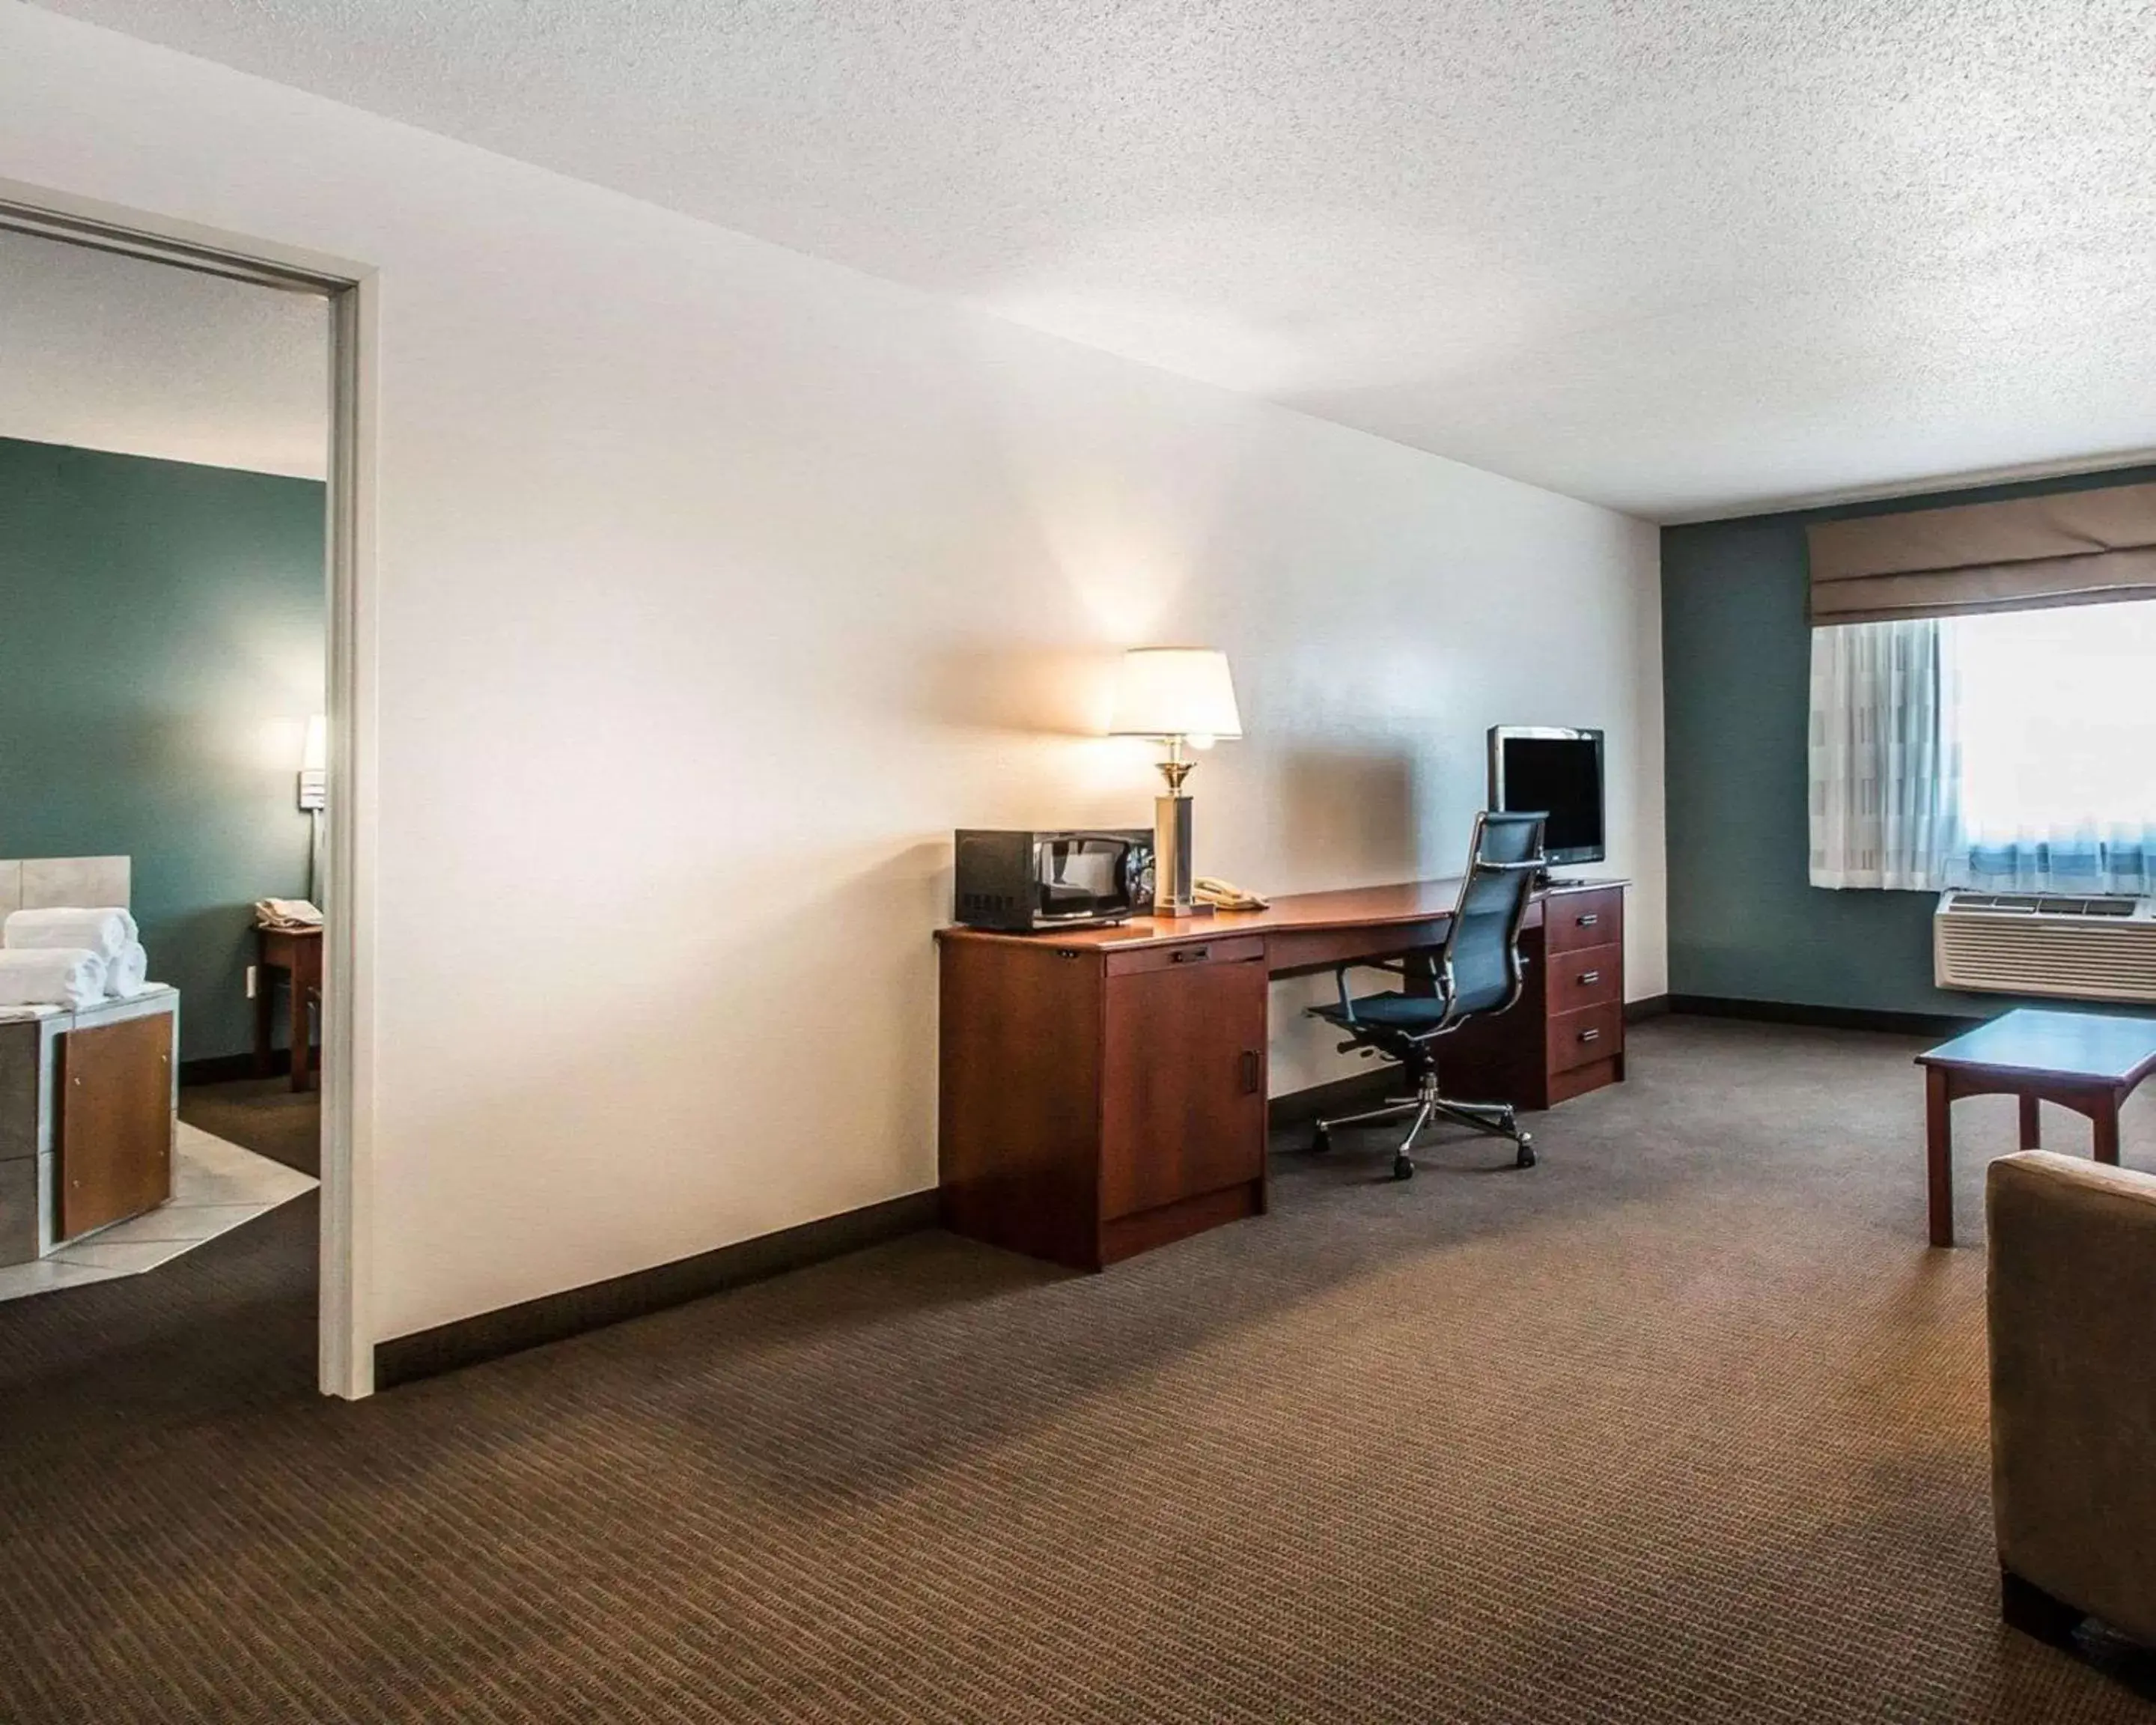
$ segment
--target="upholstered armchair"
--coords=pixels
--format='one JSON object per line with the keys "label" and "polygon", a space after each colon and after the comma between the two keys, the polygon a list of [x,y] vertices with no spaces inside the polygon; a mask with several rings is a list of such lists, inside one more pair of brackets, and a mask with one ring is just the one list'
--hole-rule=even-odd
{"label": "upholstered armchair", "polygon": [[1989,1166],[1989,1303],[1994,1501],[2005,1621],[2043,1640],[2063,1641],[2083,1616],[2094,1616],[2123,1634],[2156,1646],[2156,1176],[2037,1151],[2000,1158]]}

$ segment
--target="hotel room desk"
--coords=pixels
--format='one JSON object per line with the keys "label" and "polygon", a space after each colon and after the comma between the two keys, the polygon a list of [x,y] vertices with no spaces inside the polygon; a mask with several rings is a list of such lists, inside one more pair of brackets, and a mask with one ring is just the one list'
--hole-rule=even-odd
{"label": "hotel room desk", "polygon": [[[1442,942],[1459,882],[1440,880],[1277,897],[1267,910],[1029,935],[941,930],[939,1179],[942,1219],[955,1232],[1073,1267],[1091,1269],[1265,1209],[1267,986],[1269,980],[1427,949]],[[1534,900],[1522,937],[1527,988],[1510,1013],[1471,1024],[1446,1040],[1442,1064],[1454,1093],[1539,1109],[1623,1078],[1623,882],[1560,883]]]}

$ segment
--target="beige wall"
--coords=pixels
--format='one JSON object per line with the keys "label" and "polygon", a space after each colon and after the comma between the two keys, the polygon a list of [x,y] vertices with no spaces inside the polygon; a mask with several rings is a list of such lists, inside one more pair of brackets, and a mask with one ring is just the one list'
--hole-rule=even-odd
{"label": "beige wall", "polygon": [[[933,1183],[934,927],[947,911],[952,827],[1146,821],[1154,780],[1143,746],[1097,737],[1118,644],[1217,643],[1233,655],[1250,739],[1219,748],[1199,772],[1200,867],[1279,891],[1452,870],[1481,794],[1483,727],[1502,721],[1600,724],[1610,731],[1614,867],[1640,880],[1630,931],[1635,993],[1663,987],[1656,536],[1630,519],[1111,358],[529,168],[22,8],[0,8],[0,176],[367,261],[382,270],[377,1015],[372,1024],[377,1333],[390,1336],[920,1189]],[[1336,1070],[1323,1040],[1281,1013],[1276,1087],[1296,1087]]]}

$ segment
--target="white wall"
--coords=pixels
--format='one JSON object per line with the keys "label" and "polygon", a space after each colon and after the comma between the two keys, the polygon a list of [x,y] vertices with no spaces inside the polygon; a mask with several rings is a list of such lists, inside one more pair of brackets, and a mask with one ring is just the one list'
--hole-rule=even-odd
{"label": "white wall", "polygon": [[[949,830],[958,824],[1144,824],[1155,780],[1143,746],[1096,737],[1117,644],[1185,640],[1224,645],[1235,663],[1250,740],[1221,747],[1199,771],[1200,866],[1279,891],[1454,870],[1481,788],[1483,727],[1498,721],[1594,723],[1610,731],[1615,868],[1639,880],[1630,927],[1633,992],[1664,988],[1656,534],[1640,522],[1119,361],[470,149],[20,7],[0,8],[0,176],[368,262],[382,270],[377,951],[375,1315],[385,1337],[933,1184],[934,927],[947,911]],[[1283,1012],[1275,1087],[1296,1088],[1336,1070],[1322,1041]]]}
{"label": "white wall", "polygon": [[0,437],[318,480],[326,477],[328,438],[328,315],[321,300],[23,234],[0,232]]}

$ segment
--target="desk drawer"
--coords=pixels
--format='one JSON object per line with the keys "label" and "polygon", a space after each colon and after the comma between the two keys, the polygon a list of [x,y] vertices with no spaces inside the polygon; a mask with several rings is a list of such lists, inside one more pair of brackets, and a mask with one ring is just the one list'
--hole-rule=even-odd
{"label": "desk drawer", "polygon": [[1620,944],[1558,952],[1547,956],[1547,1010],[1554,1016],[1587,1007],[1622,1001],[1623,947]]}
{"label": "desk drawer", "polygon": [[1607,1060],[1622,1054],[1624,1043],[1624,1022],[1622,1004],[1612,1003],[1553,1015],[1549,1019],[1548,1069],[1553,1075]]}
{"label": "desk drawer", "polygon": [[1276,930],[1267,936],[1268,970],[1274,976],[1328,970],[1338,965],[1373,958],[1396,958],[1404,953],[1430,950],[1442,945],[1449,927],[1450,916],[1437,916],[1413,922],[1365,928],[1289,928]]}
{"label": "desk drawer", "polygon": [[1621,945],[1623,935],[1623,891],[1620,887],[1549,895],[1545,902],[1545,951],[1550,954],[1608,945]]}
{"label": "desk drawer", "polygon": [[1172,946],[1108,952],[1106,960],[1106,973],[1112,977],[1168,970],[1187,970],[1265,958],[1265,943],[1263,936],[1250,935],[1194,941]]}

